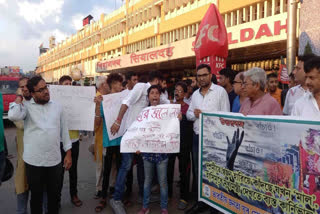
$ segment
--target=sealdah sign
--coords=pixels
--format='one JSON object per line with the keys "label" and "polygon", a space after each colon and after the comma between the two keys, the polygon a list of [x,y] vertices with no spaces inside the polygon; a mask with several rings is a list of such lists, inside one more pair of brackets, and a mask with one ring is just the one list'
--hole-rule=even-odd
{"label": "sealdah sign", "polygon": [[257,40],[265,36],[268,37],[276,36],[281,34],[281,30],[285,30],[287,34],[287,21],[286,19],[286,24],[282,25],[281,26],[281,21],[275,21],[273,24],[273,34],[268,24],[261,24],[257,32],[252,28],[245,28],[240,30],[240,38],[236,39],[233,38],[233,32],[228,32],[228,43],[231,44],[235,44],[241,42],[245,42],[250,41],[254,39]]}

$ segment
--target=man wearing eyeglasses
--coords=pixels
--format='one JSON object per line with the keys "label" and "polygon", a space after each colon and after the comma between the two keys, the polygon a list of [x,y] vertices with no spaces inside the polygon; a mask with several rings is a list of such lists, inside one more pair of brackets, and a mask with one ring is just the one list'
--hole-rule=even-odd
{"label": "man wearing eyeglasses", "polygon": [[255,67],[245,72],[244,73],[244,81],[242,85],[243,92],[247,98],[243,102],[240,109],[240,113],[247,115],[282,115],[282,111],[279,103],[269,93],[265,93],[266,83],[266,74],[264,70],[260,68]]}
{"label": "man wearing eyeglasses", "polygon": [[232,107],[232,112],[237,113],[240,111],[241,105],[245,99],[247,97],[244,94],[242,87],[243,81],[244,79],[243,72],[241,72],[237,74],[233,82],[233,85],[234,91],[238,96],[234,99]]}
{"label": "man wearing eyeglasses", "polygon": [[66,171],[70,168],[72,163],[71,154],[71,143],[68,131],[67,123],[61,106],[51,101],[48,89],[45,81],[39,76],[35,76],[28,81],[27,86],[32,98],[29,103],[22,103],[22,97],[17,95],[15,102],[10,104],[10,108],[8,114],[8,118],[12,121],[24,120],[24,150],[23,157],[26,167],[27,179],[31,193],[31,202],[30,200],[31,213],[36,214],[42,214],[43,192],[46,191],[48,198],[48,213],[57,214],[58,210],[59,187],[62,168],[60,146],[60,136],[63,143],[63,147],[66,152],[66,156],[63,162]]}
{"label": "man wearing eyeglasses", "polygon": [[[210,66],[205,64],[200,64],[197,68],[197,81],[200,88],[193,93],[191,103],[187,112],[187,120],[194,121],[193,128],[194,133],[193,138],[192,152],[193,172],[193,178],[197,178],[198,178],[199,169],[198,168],[199,142],[199,117],[202,112],[210,112],[219,111],[230,112],[230,105],[228,95],[226,91],[223,87],[216,85],[211,82],[212,75]],[[201,202],[197,202],[193,207],[186,211],[186,214],[193,214],[201,212],[208,208]],[[198,189],[197,179],[194,184]]]}

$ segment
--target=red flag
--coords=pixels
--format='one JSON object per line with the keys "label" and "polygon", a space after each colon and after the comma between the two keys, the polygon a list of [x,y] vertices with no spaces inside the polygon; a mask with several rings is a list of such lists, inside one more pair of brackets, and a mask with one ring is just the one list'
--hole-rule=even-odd
{"label": "red flag", "polygon": [[226,27],[225,28],[224,22],[218,10],[214,4],[211,4],[200,24],[195,43],[195,48],[194,48],[196,56],[197,61],[197,65],[202,63],[209,64],[212,69],[212,73],[217,74],[220,70],[226,66],[226,59],[228,55],[228,43]]}
{"label": "red flag", "polygon": [[281,63],[278,73],[278,81],[282,83],[283,84],[289,84],[289,80],[290,81],[286,65],[285,65],[282,56],[281,58]]}

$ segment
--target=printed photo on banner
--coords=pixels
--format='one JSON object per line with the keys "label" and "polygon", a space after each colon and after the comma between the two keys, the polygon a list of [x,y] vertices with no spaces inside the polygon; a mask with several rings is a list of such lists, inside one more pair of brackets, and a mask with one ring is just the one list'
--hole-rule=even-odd
{"label": "printed photo on banner", "polygon": [[238,114],[211,114],[203,113],[200,120],[201,129],[201,172],[199,176],[200,190],[200,200],[212,206],[225,212],[234,213],[304,213],[308,214],[320,212],[319,206],[320,200],[320,122],[296,120],[296,118],[271,116],[257,117],[249,116],[245,117]]}
{"label": "printed photo on banner", "polygon": [[94,131],[94,124],[95,106],[94,99],[96,91],[94,86],[73,86],[53,85],[49,85],[50,99],[55,102],[60,103],[63,107],[64,112],[67,119],[69,130],[77,130]]}
{"label": "printed photo on banner", "polygon": [[124,90],[124,91],[117,93],[110,94],[106,95],[103,96],[103,103],[102,101],[103,107],[103,111],[107,129],[108,134],[110,141],[119,137],[123,136],[124,133],[126,129],[126,124],[127,112],[123,117],[119,131],[114,135],[112,135],[110,129],[115,121],[116,121],[119,110],[125,97],[129,94],[129,90]]}
{"label": "printed photo on banner", "polygon": [[178,153],[180,149],[180,123],[178,117],[180,110],[180,105],[174,104],[167,104],[165,105],[161,105],[149,107],[145,108],[137,117],[136,119],[124,135],[121,141],[121,153],[135,153],[136,151],[152,153]]}

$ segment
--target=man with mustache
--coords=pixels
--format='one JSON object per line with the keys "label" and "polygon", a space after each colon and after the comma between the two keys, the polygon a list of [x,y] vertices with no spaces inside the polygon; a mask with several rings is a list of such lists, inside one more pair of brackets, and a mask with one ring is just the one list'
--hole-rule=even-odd
{"label": "man with mustache", "polygon": [[18,96],[13,104],[11,104],[8,114],[8,118],[12,121],[17,121],[24,120],[24,149],[23,158],[26,168],[27,179],[31,193],[31,198],[30,205],[32,214],[42,214],[43,192],[46,190],[48,198],[48,213],[55,214],[59,212],[58,202],[59,196],[59,187],[62,169],[60,146],[60,136],[63,143],[63,147],[66,152],[66,156],[63,163],[63,167],[67,170],[71,167],[72,162],[71,155],[71,145],[66,118],[63,113],[62,106],[50,100],[49,90],[44,79],[39,76],[35,76],[28,81],[27,86],[32,98],[29,103],[22,103],[22,97]]}
{"label": "man with mustache", "polygon": [[319,121],[320,119],[320,113],[319,109],[320,103],[320,57],[313,57],[313,58],[305,62],[304,67],[304,68],[306,79],[305,83],[308,88],[310,92],[310,93],[305,94],[304,96],[297,100],[293,108],[291,115],[294,116],[303,117],[303,119],[307,119]]}
{"label": "man with mustache", "polygon": [[[230,112],[230,106],[228,94],[224,88],[220,86],[215,84],[211,82],[212,77],[211,68],[208,64],[200,64],[197,68],[197,81],[200,88],[194,92],[192,96],[192,100],[186,115],[189,121],[194,121],[193,126],[193,130],[194,132],[193,137],[192,152],[193,178],[198,178],[199,173],[199,120],[201,112],[210,112],[219,111]],[[194,214],[198,213],[203,212],[209,208],[204,203],[199,201],[193,206],[184,213],[187,214]],[[197,179],[195,179],[194,186],[198,189],[198,183]],[[198,191],[197,189],[197,199],[199,198]],[[215,212],[214,210],[211,212]]]}

